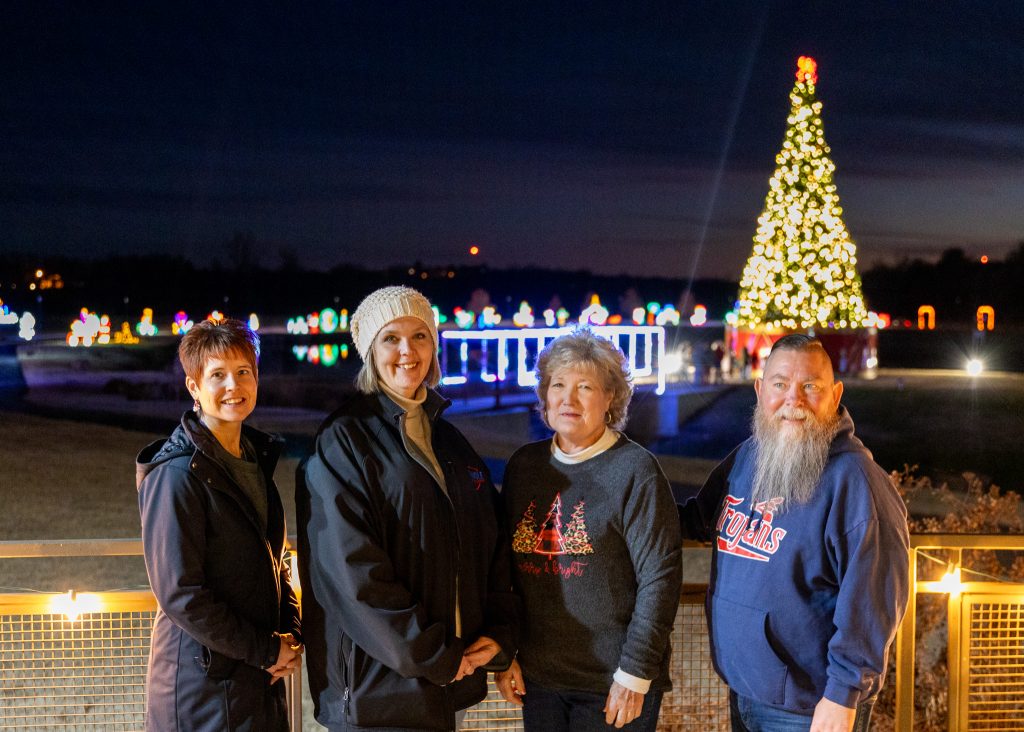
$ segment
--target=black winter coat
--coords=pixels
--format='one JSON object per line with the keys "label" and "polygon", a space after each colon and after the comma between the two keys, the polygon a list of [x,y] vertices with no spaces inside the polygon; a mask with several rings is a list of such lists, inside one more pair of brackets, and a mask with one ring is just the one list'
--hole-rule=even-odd
{"label": "black winter coat", "polygon": [[[352,396],[328,419],[318,434],[315,452],[299,470],[296,491],[300,565],[308,676],[318,721],[333,731],[371,728],[452,730],[455,711],[475,704],[486,695],[486,670],[452,684],[466,646],[482,635],[496,640],[510,659],[514,654],[513,628],[517,606],[511,588],[509,539],[497,509],[497,494],[482,460],[455,427],[439,416],[450,403],[430,389],[423,407],[431,422],[432,446],[445,478],[448,494],[406,448],[401,427],[404,410],[383,394]],[[455,635],[456,590],[459,598],[462,638]]]}
{"label": "black winter coat", "polygon": [[169,438],[152,443],[137,458],[137,481],[146,567],[159,607],[153,630],[147,680],[147,731],[216,732],[231,730],[262,732],[289,730],[283,682],[270,685],[270,675],[261,669],[276,662],[280,647],[279,634],[290,632],[300,638],[298,604],[289,582],[290,569],[284,555],[286,528],[282,503],[272,477],[282,447],[280,440],[243,425],[243,434],[255,448],[268,490],[268,521],[265,535],[254,507],[215,457],[215,438],[189,411]]}

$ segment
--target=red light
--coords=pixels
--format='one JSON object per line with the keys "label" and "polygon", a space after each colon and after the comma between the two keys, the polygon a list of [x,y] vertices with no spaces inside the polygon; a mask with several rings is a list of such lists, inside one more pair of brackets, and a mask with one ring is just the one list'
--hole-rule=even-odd
{"label": "red light", "polygon": [[982,255],[979,261],[983,264],[987,264],[990,258],[986,255]]}
{"label": "red light", "polygon": [[480,250],[478,246],[474,245],[469,248],[469,251],[470,255],[474,256],[478,255]]}
{"label": "red light", "polygon": [[798,82],[808,82],[815,85],[817,81],[817,75],[816,71],[817,65],[813,58],[805,56],[800,56],[797,61],[798,69],[796,76]]}

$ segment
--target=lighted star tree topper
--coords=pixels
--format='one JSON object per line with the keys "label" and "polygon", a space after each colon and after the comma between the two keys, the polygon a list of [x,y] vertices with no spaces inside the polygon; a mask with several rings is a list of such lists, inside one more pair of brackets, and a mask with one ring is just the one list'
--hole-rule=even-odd
{"label": "lighted star tree topper", "polygon": [[856,248],[842,219],[842,211],[833,178],[835,166],[824,138],[820,102],[815,98],[816,62],[810,57],[798,58],[797,82],[790,96],[792,104],[782,149],[776,157],[777,168],[771,179],[751,253],[741,277],[738,311],[738,326],[753,330],[805,330],[811,328],[861,328],[867,315],[856,265]]}

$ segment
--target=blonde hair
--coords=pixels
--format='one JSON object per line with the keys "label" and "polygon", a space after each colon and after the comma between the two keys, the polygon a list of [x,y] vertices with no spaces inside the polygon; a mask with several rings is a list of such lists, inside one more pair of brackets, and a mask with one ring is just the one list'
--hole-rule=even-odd
{"label": "blonde hair", "polygon": [[555,339],[545,347],[538,357],[536,364],[538,407],[542,420],[550,428],[546,418],[546,396],[554,373],[563,369],[588,370],[596,374],[604,389],[611,394],[611,402],[608,411],[608,425],[615,429],[621,429],[626,425],[628,408],[633,392],[632,379],[625,354],[611,342],[594,334],[589,328],[581,327],[571,333]]}
{"label": "blonde hair", "polygon": [[[381,392],[380,376],[375,361],[372,343],[367,352],[363,363],[355,379],[355,386],[358,391],[365,394],[372,394]],[[440,381],[440,366],[435,352],[423,383],[430,387],[435,387]]]}

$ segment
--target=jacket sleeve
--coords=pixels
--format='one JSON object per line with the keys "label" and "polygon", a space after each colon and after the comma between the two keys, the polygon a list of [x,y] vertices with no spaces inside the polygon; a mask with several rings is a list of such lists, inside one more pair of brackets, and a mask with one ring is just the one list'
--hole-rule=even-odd
{"label": "jacket sleeve", "polygon": [[687,499],[679,508],[679,520],[683,538],[696,541],[713,541],[715,536],[715,525],[728,484],[728,478],[733,466],[739,448],[736,448],[727,458],[717,465],[705,481],[698,494]]}
{"label": "jacket sleeve", "polygon": [[481,635],[493,638],[501,647],[502,653],[491,662],[495,666],[503,666],[516,656],[518,645],[518,636],[519,598],[512,589],[511,558],[511,539],[508,529],[506,515],[496,490],[488,480],[493,506],[498,523],[498,537],[491,561],[488,577],[488,588],[484,619],[484,626]]}
{"label": "jacket sleeve", "polygon": [[632,560],[637,583],[636,600],[618,665],[626,673],[641,679],[650,680],[657,675],[667,649],[674,619],[679,605],[681,585],[681,542],[674,501],[669,484],[663,473],[655,467],[656,474],[637,484],[626,500],[624,520],[624,533]]}
{"label": "jacket sleeve", "polygon": [[[827,549],[836,568],[840,585],[834,615],[835,631],[828,644],[827,680],[824,696],[842,706],[855,707],[866,689],[884,673],[891,644],[906,609],[909,596],[909,535],[905,518],[884,511],[828,538]],[[869,485],[858,485],[853,489],[869,495]],[[871,478],[863,476],[865,483]],[[880,490],[893,490],[886,486]]]}
{"label": "jacket sleeve", "polygon": [[281,597],[279,626],[281,633],[291,633],[299,642],[303,642],[301,627],[301,614],[298,600],[292,585],[290,562],[286,559],[281,563],[280,572]]}
{"label": "jacket sleeve", "polygon": [[372,485],[361,469],[363,461],[350,450],[335,429],[328,429],[318,439],[316,452],[306,464],[305,479],[310,501],[308,525],[310,591],[314,593],[317,604],[325,610],[327,623],[344,621],[344,632],[369,655],[406,678],[421,677],[441,686],[451,682],[459,668],[464,648],[460,639],[446,641],[447,629],[442,623],[429,623],[426,612],[398,578],[384,546],[379,511],[375,508]]}
{"label": "jacket sleeve", "polygon": [[261,631],[245,619],[239,617],[207,587],[204,569],[206,550],[207,503],[204,491],[189,472],[169,462],[158,466],[143,480],[139,490],[144,555],[152,589],[162,610],[173,622],[206,647],[229,658],[242,660],[249,665],[262,668],[276,661],[279,649],[278,634]]}

